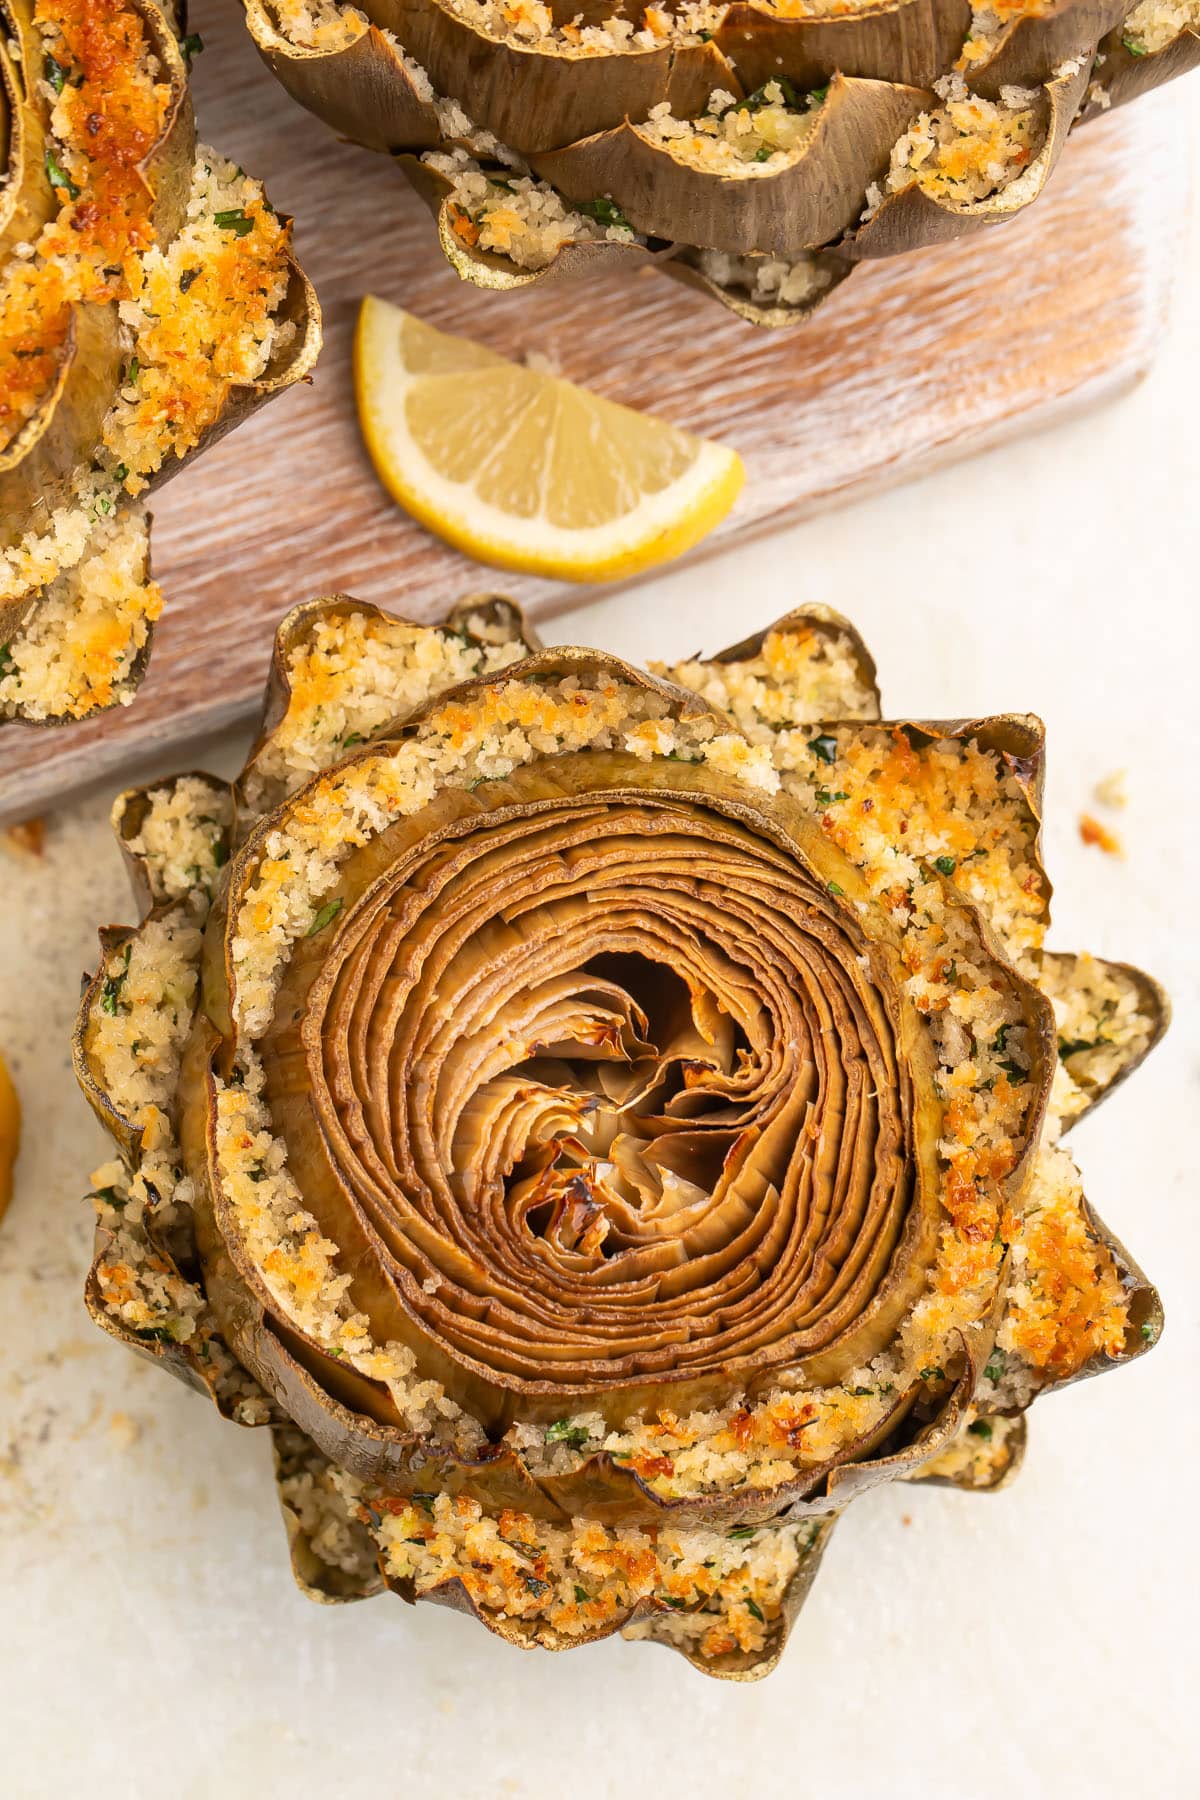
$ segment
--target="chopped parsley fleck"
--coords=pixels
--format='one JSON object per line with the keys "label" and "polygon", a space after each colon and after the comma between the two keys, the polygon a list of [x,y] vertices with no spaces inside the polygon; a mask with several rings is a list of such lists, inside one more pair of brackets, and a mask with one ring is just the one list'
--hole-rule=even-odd
{"label": "chopped parsley fleck", "polygon": [[751,1598],[747,1597],[746,1602],[747,1608],[755,1619],[761,1622],[765,1622],[764,1615],[755,1601]]}
{"label": "chopped parsley fleck", "polygon": [[139,375],[140,367],[140,363],[138,358],[134,356],[131,360],[126,373],[126,381],[131,384],[136,384]]}
{"label": "chopped parsley fleck", "polygon": [[186,62],[190,63],[196,56],[202,53],[205,47],[201,36],[197,33],[193,33],[184,37],[180,43],[180,48]]}
{"label": "chopped parsley fleck", "polygon": [[128,974],[131,956],[131,944],[126,944],[124,951],[124,964],[119,973],[106,978],[101,989],[101,1011],[110,1016],[116,1016],[118,1011],[118,1002],[121,990]]}
{"label": "chopped parsley fleck", "polygon": [[343,900],[339,897],[327,903],[318,910],[306,934],[310,937],[325,929],[336,917],[343,907]]}
{"label": "chopped parsley fleck", "polygon": [[15,673],[15,664],[10,644],[4,644],[0,649],[0,681]]}
{"label": "chopped parsley fleck", "polygon": [[817,805],[823,808],[839,802],[844,801],[848,798],[848,794],[843,790],[833,791],[823,787],[817,789],[815,797]]}
{"label": "chopped parsley fleck", "polygon": [[1000,1382],[1005,1370],[1005,1357],[1003,1351],[994,1351],[984,1369],[984,1377],[993,1382]]}
{"label": "chopped parsley fleck", "polygon": [[1140,1333],[1144,1341],[1149,1342],[1154,1342],[1156,1336],[1154,1324],[1150,1322],[1144,1322],[1140,1328]]}
{"label": "chopped parsley fleck", "polygon": [[730,1540],[739,1541],[747,1541],[756,1535],[757,1528],[753,1526],[739,1526],[728,1531],[727,1536]]}
{"label": "chopped parsley fleck", "polygon": [[1100,1038],[1093,1040],[1076,1039],[1072,1040],[1059,1040],[1058,1047],[1058,1054],[1061,1061],[1065,1061],[1076,1054],[1097,1048],[1105,1041]]}
{"label": "chopped parsley fleck", "polygon": [[836,760],[837,750],[836,738],[827,734],[820,734],[811,739],[808,746],[811,754],[826,764],[831,764]]}
{"label": "chopped parsley fleck", "polygon": [[576,1583],[573,1588],[575,1601],[579,1604],[586,1604],[590,1597],[585,1589],[580,1584]]}
{"label": "chopped parsley fleck", "polygon": [[424,1510],[429,1516],[433,1517],[433,1507],[436,1496],[432,1493],[420,1492],[414,1492],[411,1497],[413,1502]]}
{"label": "chopped parsley fleck", "polygon": [[571,1448],[579,1448],[587,1441],[589,1434],[586,1428],[572,1425],[569,1419],[563,1418],[552,1423],[545,1431],[545,1442],[550,1443],[562,1443]]}
{"label": "chopped parsley fleck", "polygon": [[535,1597],[539,1597],[549,1590],[550,1583],[529,1572],[522,1572],[522,1578],[526,1587]]}
{"label": "chopped parsley fleck", "polygon": [[605,226],[632,230],[630,222],[621,210],[610,198],[602,197],[594,200],[575,202],[577,210]]}
{"label": "chopped parsley fleck", "polygon": [[119,483],[124,483],[128,476],[129,472],[128,466],[124,462],[120,462],[112,472],[114,480]]}
{"label": "chopped parsley fleck", "polygon": [[52,187],[65,190],[71,200],[79,198],[81,190],[72,180],[55,157],[51,148],[45,151],[45,169],[47,177]]}
{"label": "chopped parsley fleck", "polygon": [[957,866],[956,858],[948,855],[936,857],[934,864],[935,868],[943,875],[947,877],[953,875]]}
{"label": "chopped parsley fleck", "polygon": [[929,1365],[919,1371],[919,1379],[926,1381],[937,1381],[946,1379],[944,1369],[939,1365]]}
{"label": "chopped parsley fleck", "polygon": [[219,228],[230,231],[239,238],[248,234],[254,227],[254,220],[248,216],[243,208],[235,208],[222,211],[217,211],[214,215],[214,220]]}
{"label": "chopped parsley fleck", "polygon": [[1141,57],[1148,54],[1147,48],[1136,40],[1128,37],[1123,37],[1121,41],[1123,46],[1129,54],[1135,57]]}
{"label": "chopped parsley fleck", "polygon": [[841,885],[834,881],[830,881],[826,883],[828,892],[835,896],[844,896],[845,890]]}
{"label": "chopped parsley fleck", "polygon": [[51,55],[47,54],[44,59],[43,72],[46,80],[56,94],[61,94],[66,84],[67,76],[67,69]]}
{"label": "chopped parsley fleck", "polygon": [[363,743],[365,739],[361,733],[352,730],[344,736],[341,742],[342,748],[349,748],[356,744]]}
{"label": "chopped parsley fleck", "polygon": [[993,1425],[989,1420],[977,1419],[968,1427],[969,1433],[984,1440],[991,1440],[993,1436]]}
{"label": "chopped parsley fleck", "polygon": [[782,76],[775,76],[743,99],[734,101],[719,115],[724,117],[724,113],[745,110],[752,112],[780,103],[767,97],[767,87],[774,85],[780,90],[783,106],[798,111],[805,103],[790,80]]}
{"label": "chopped parsley fleck", "polygon": [[179,279],[179,289],[181,293],[187,293],[190,288],[199,277],[202,271],[199,267],[190,267],[182,272]]}

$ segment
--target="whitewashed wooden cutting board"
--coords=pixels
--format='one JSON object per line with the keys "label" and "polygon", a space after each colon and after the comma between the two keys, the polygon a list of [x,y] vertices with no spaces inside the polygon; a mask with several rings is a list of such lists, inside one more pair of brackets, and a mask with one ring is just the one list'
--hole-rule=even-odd
{"label": "whitewashed wooden cutting board", "polygon": [[961,244],[862,269],[805,327],[766,334],[650,271],[499,297],[460,284],[438,256],[429,216],[389,160],[341,143],[289,101],[252,52],[236,0],[212,0],[191,19],[207,44],[195,74],[201,136],[266,180],[273,204],[296,215],[296,247],[323,300],[326,343],[313,385],[288,392],[161,491],[155,502],[154,567],[168,600],[149,673],[132,707],[59,731],[9,725],[0,730],[0,823],[47,810],[84,783],[129,772],[146,756],[252,713],[259,701],[274,622],[293,602],[338,588],[425,619],[471,588],[499,586],[544,618],[580,597],[580,588],[484,571],[410,522],[379,489],[358,438],[351,393],[350,336],[360,296],[374,290],[448,330],[474,334],[505,354],[544,351],[571,377],[737,446],[749,479],[734,512],[692,559],[1053,420],[1132,384],[1149,366],[1162,328],[1187,197],[1187,160],[1179,152],[1175,108],[1150,99],[1089,127],[1069,144],[1047,196],[1016,223]]}

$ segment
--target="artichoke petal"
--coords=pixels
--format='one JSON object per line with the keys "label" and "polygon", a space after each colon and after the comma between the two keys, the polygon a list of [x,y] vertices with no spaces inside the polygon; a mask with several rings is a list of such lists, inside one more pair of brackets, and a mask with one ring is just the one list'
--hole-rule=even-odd
{"label": "artichoke petal", "polygon": [[[1170,1023],[1171,1007],[1164,989],[1153,977],[1133,965],[1075,954],[1046,952],[1041,977],[1045,990],[1069,1012],[1078,1011],[1084,1018],[1058,1027],[1058,1052],[1076,1090],[1070,1110],[1062,1115],[1065,1129],[1072,1127],[1102,1102],[1139,1066],[1161,1039]],[[1097,988],[1109,991],[1109,998],[1098,1011],[1092,997]],[[1112,1002],[1112,990],[1120,992],[1120,1003]]]}
{"label": "artichoke petal", "polygon": [[739,81],[716,43],[670,45],[603,54],[550,40],[544,48],[487,35],[439,0],[373,0],[369,9],[376,24],[392,32],[426,71],[438,92],[455,96],[472,121],[524,156],[553,149],[620,124],[625,118],[644,119],[652,107],[664,101],[683,114],[703,108],[716,87],[741,96]]}
{"label": "artichoke petal", "polygon": [[811,259],[816,278],[800,300],[792,301],[758,296],[738,280],[720,280],[704,266],[706,257],[704,252],[684,249],[660,265],[663,274],[708,296],[738,317],[763,328],[774,329],[795,325],[820,306],[832,290],[853,273],[857,265],[835,255],[814,254]]}
{"label": "artichoke petal", "polygon": [[346,136],[380,152],[434,148],[442,139],[436,109],[419,91],[394,42],[374,25],[357,37],[328,49],[294,44],[280,28],[270,0],[245,0],[246,24],[263,60],[294,99]]}
{"label": "artichoke petal", "polygon": [[884,257],[922,245],[946,242],[1014,216],[1039,197],[1058,162],[1088,83],[1092,59],[1089,55],[1080,66],[1045,83],[1038,102],[1041,138],[1040,149],[1021,173],[1000,189],[979,200],[959,200],[927,193],[915,176],[911,184],[885,196],[875,212],[850,235],[842,247],[845,254],[860,258]]}
{"label": "artichoke petal", "polygon": [[828,243],[848,228],[862,209],[868,187],[884,171],[893,143],[931,99],[927,91],[834,74],[808,136],[796,147],[761,164],[747,162],[735,173],[722,173],[656,139],[634,121],[533,159],[535,170],[567,197],[580,203],[609,197],[640,233],[736,254],[762,251],[791,257]]}
{"label": "artichoke petal", "polygon": [[835,73],[918,88],[930,88],[954,63],[972,20],[969,0],[878,0],[851,12],[813,17],[781,16],[770,7],[750,0],[733,0],[713,38],[737,68],[748,91],[782,75],[802,90],[823,85]]}
{"label": "artichoke petal", "polygon": [[1003,27],[985,59],[969,63],[969,79],[973,91],[996,100],[1005,86],[1027,86],[1051,82],[1059,66],[1081,55],[1089,64],[1099,41],[1123,18],[1128,8],[1128,0],[1052,0],[1042,10],[1023,14]]}
{"label": "artichoke petal", "polygon": [[1090,88],[1082,117],[1089,120],[1116,106],[1122,105],[1200,65],[1200,29],[1187,25],[1160,49],[1146,50],[1128,36],[1126,28],[1119,23],[1100,44],[1102,63],[1097,59],[1093,92]]}
{"label": "artichoke petal", "polygon": [[397,159],[408,180],[436,217],[441,250],[460,277],[476,286],[506,292],[545,281],[575,278],[602,270],[658,262],[671,253],[671,246],[657,247],[636,241],[599,238],[565,242],[544,266],[522,269],[507,257],[468,241],[463,235],[453,180],[421,159],[403,154]]}

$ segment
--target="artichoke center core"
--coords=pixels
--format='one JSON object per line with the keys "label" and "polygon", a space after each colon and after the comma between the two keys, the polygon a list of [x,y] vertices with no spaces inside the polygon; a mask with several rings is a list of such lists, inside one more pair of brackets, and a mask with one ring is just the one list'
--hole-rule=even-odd
{"label": "artichoke center core", "polygon": [[529,1395],[733,1381],[849,1342],[892,1278],[914,1191],[910,1083],[896,1042],[897,998],[856,917],[796,853],[692,793],[559,793],[532,806],[512,804],[513,778],[492,805],[459,799],[459,816],[424,835],[409,821],[401,855],[371,853],[335,922],[298,955],[264,1055],[273,1110],[322,1229],[340,1249],[379,1337],[403,1340],[441,1371],[465,1371],[475,1404],[480,1380]]}

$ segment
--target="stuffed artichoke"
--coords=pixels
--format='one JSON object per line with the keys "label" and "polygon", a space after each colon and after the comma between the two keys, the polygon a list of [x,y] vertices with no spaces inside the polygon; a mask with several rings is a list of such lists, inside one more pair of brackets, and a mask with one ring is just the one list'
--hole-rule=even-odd
{"label": "stuffed artichoke", "polygon": [[0,0],[0,510],[0,719],[69,720],[133,697],[162,597],[150,574],[146,491],[263,400],[303,376],[320,345],[320,317],[314,293],[291,257],[289,222],[272,213],[258,184],[195,139],[187,71],[199,39],[182,39],[154,0]]}
{"label": "stuffed artichoke", "polygon": [[441,246],[460,274],[484,287],[505,288],[631,258],[648,259],[757,322],[777,326],[803,317],[863,260],[947,240],[1015,215],[1042,192],[1076,118],[1104,110],[1200,61],[1197,0],[1053,0],[800,0],[684,0],[662,5],[606,0],[362,0],[243,0],[253,40],[288,91],[346,137],[401,155],[408,174],[436,211]]}
{"label": "stuffed artichoke", "polygon": [[838,1514],[866,1487],[901,1479],[992,1489],[1016,1469],[1035,1396],[1143,1353],[1161,1329],[1156,1293],[1090,1209],[1062,1135],[1148,1052],[1167,1020],[1156,984],[1128,966],[1043,951],[1050,888],[1038,859],[1042,729],[1034,718],[882,723],[872,660],[846,620],[805,609],[721,655],[647,673],[591,649],[541,650],[509,602],[477,597],[432,629],[338,596],[298,608],[281,627],[262,733],[237,783],[192,774],[121,798],[113,817],[145,913],[139,927],[106,930],[74,1044],[78,1079],[121,1154],[93,1176],[99,1235],[86,1300],[100,1326],[169,1366],[241,1424],[271,1427],[296,1577],[316,1599],[357,1599],[384,1589],[465,1609],[513,1644],[563,1649],[620,1631],[675,1646],[708,1674],[748,1678],[773,1666]]}

